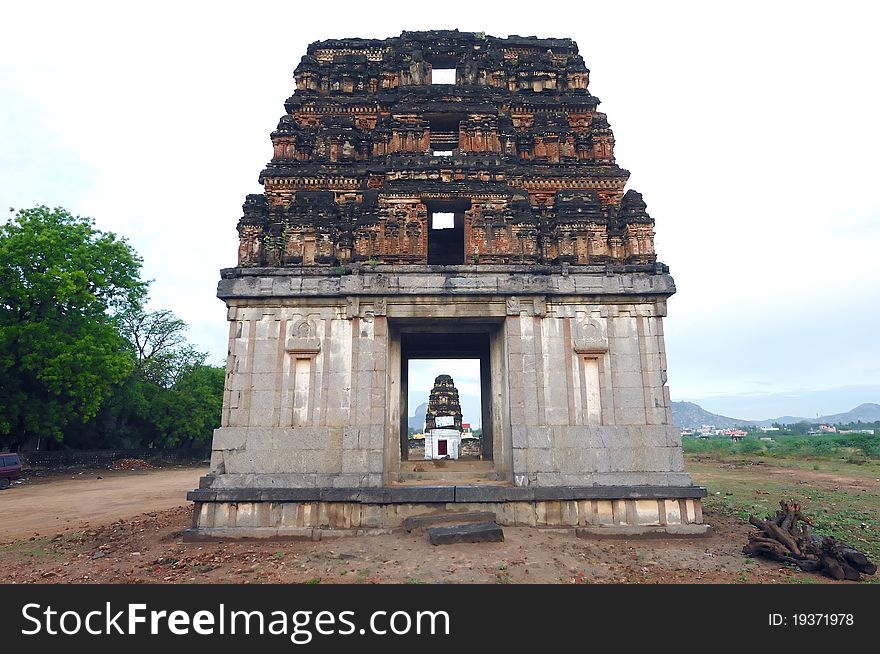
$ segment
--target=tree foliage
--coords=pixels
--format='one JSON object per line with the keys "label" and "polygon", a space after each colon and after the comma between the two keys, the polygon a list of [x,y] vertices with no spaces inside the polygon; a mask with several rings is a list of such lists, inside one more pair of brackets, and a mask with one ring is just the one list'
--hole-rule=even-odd
{"label": "tree foliage", "polygon": [[204,362],[207,354],[199,352],[186,341],[185,333],[188,325],[169,310],[146,312],[139,310],[130,310],[120,316],[121,331],[129,340],[133,348],[136,359],[135,371],[144,380],[165,388],[169,388],[179,381],[182,375],[194,367]]}
{"label": "tree foliage", "polygon": [[63,440],[64,447],[99,448],[186,447],[209,439],[220,421],[225,370],[206,364],[206,354],[198,351],[185,339],[186,323],[167,310],[145,311],[147,284],[140,280],[141,260],[123,238],[96,230],[92,220],[42,206],[16,212],[14,218],[0,228],[0,446],[14,449],[33,438]]}
{"label": "tree foliage", "polygon": [[224,378],[224,369],[205,365],[207,354],[197,350],[185,340],[186,323],[168,310],[149,312],[134,310],[120,315],[121,330],[131,343],[135,360],[134,369],[127,384],[120,388],[114,403],[120,404],[118,431],[136,433],[140,446],[161,447],[188,445],[210,438],[214,428],[219,426]]}
{"label": "tree foliage", "polygon": [[131,373],[134,365],[129,346],[114,324],[113,314],[139,307],[146,293],[146,284],[140,280],[141,260],[123,238],[96,230],[92,220],[73,215],[63,209],[41,206],[16,212],[12,219],[0,227],[0,408],[0,443],[14,446],[35,434],[60,440],[67,425],[93,418],[114,388]]}

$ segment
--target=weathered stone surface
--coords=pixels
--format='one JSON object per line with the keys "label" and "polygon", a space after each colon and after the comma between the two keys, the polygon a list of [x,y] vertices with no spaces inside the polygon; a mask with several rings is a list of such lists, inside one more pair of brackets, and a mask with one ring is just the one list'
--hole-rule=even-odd
{"label": "weathered stone surface", "polygon": [[484,523],[487,522],[494,522],[496,518],[495,513],[484,511],[475,511],[471,512],[424,514],[410,516],[403,521],[403,528],[408,532],[419,529],[422,529],[439,525]]}
{"label": "weathered stone surface", "polygon": [[433,527],[427,529],[428,538],[432,545],[437,545],[461,543],[500,542],[504,540],[502,528],[493,521],[470,524],[458,525],[446,527]]}

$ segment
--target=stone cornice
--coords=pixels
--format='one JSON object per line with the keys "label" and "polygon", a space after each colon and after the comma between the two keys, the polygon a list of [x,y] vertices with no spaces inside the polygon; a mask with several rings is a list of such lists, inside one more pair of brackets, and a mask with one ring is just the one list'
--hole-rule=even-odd
{"label": "stone cornice", "polygon": [[530,266],[371,266],[354,274],[340,275],[330,270],[319,268],[304,268],[299,270],[266,268],[236,268],[223,270],[216,296],[226,301],[250,299],[363,296],[420,296],[431,295],[454,296],[610,296],[664,299],[675,293],[674,281],[666,271],[661,263],[653,270],[648,266],[621,266],[622,272],[612,272],[601,266],[552,267]]}

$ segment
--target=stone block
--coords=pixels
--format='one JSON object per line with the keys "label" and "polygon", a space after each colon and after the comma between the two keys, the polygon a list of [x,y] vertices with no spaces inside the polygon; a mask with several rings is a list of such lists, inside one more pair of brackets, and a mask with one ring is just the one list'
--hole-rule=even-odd
{"label": "stone block", "polygon": [[235,526],[240,527],[255,527],[259,526],[256,508],[256,504],[252,502],[238,502],[236,509],[236,519]]}
{"label": "stone block", "polygon": [[342,453],[342,473],[365,473],[369,472],[369,452],[365,450],[344,450]]}
{"label": "stone block", "polygon": [[553,444],[558,448],[584,449],[593,446],[589,437],[590,428],[586,427],[556,426],[553,430]]}
{"label": "stone block", "polygon": [[383,526],[383,510],[381,505],[364,504],[361,508],[361,526],[367,528],[378,528]]}
{"label": "stone block", "polygon": [[639,385],[633,388],[625,387],[621,387],[615,388],[613,392],[615,408],[617,411],[628,408],[638,409],[642,409],[642,419],[641,424],[645,424],[645,413],[644,415],[645,399],[644,388],[641,384],[641,380],[639,380]]}
{"label": "stone block", "polygon": [[559,502],[560,508],[560,525],[575,526],[579,524],[579,503],[574,500],[563,500]]}
{"label": "stone block", "polygon": [[523,448],[514,448],[512,453],[513,457],[513,468],[514,474],[518,474],[520,475],[525,474],[529,471],[528,466],[528,455],[527,457],[528,450]]}
{"label": "stone block", "polygon": [[617,369],[616,364],[616,359],[612,363],[612,391],[624,388],[643,388],[644,381],[641,372],[627,372]]}
{"label": "stone block", "polygon": [[350,410],[347,406],[347,402],[345,402],[345,408],[342,408],[344,403],[331,399],[327,401],[326,418],[326,425],[329,427],[345,427],[350,421]]}
{"label": "stone block", "polygon": [[222,427],[214,430],[212,447],[214,451],[218,450],[235,449],[244,448],[247,435],[247,429],[242,427]]}
{"label": "stone block", "polygon": [[614,515],[613,511],[612,500],[593,500],[593,512],[592,510],[594,524],[599,525],[610,525],[614,524]]}
{"label": "stone block", "polygon": [[219,528],[230,527],[234,526],[230,522],[230,505],[225,503],[217,503],[214,508],[214,527]]}
{"label": "stone block", "polygon": [[535,509],[533,504],[526,502],[517,502],[515,505],[516,524],[523,526],[537,526],[537,518]]}
{"label": "stone block", "polygon": [[384,425],[373,425],[369,427],[361,430],[360,443],[360,448],[368,449],[379,452],[384,451],[385,439],[385,429]]}
{"label": "stone block", "polygon": [[[567,425],[569,421],[568,405],[558,405],[554,406],[547,399],[544,409],[544,424],[557,426],[562,425]],[[558,390],[561,392],[555,392],[550,395],[550,398],[556,397],[565,400],[566,396],[564,388]]]}
{"label": "stone block", "polygon": [[615,406],[614,414],[616,423],[619,425],[642,425],[646,424],[646,414],[644,408],[636,408]]}
{"label": "stone block", "polygon": [[495,521],[495,514],[487,511],[470,511],[464,512],[413,515],[408,517],[403,520],[403,528],[408,532],[435,526],[446,525],[446,526],[455,525],[479,523],[491,522]]}
{"label": "stone block", "polygon": [[552,445],[552,429],[549,427],[527,427],[526,430],[526,436],[528,447],[542,449],[550,448]]}
{"label": "stone block", "polygon": [[396,487],[391,489],[391,501],[396,502],[425,503],[437,503],[454,502],[456,498],[456,487],[452,486],[414,486],[412,487]]}
{"label": "stone block", "polygon": [[512,526],[516,524],[516,506],[514,502],[504,502],[495,506],[495,521],[499,524]]}
{"label": "stone block", "polygon": [[521,487],[481,485],[457,485],[455,488],[455,502],[489,502],[512,501],[527,501],[533,499],[533,489],[526,487]]}
{"label": "stone block", "polygon": [[660,516],[659,512],[658,501],[645,499],[646,500],[634,500],[635,513],[636,517],[636,523],[642,525],[660,525]]}
{"label": "stone block", "polygon": [[429,541],[434,545],[461,543],[499,542],[503,541],[503,532],[500,526],[494,522],[490,522],[444,527],[434,527],[427,530]]}
{"label": "stone block", "polygon": [[665,524],[670,525],[680,525],[684,523],[682,516],[678,500],[666,499],[664,501],[665,517]]}
{"label": "stone block", "polygon": [[343,437],[342,442],[343,449],[358,449],[360,446],[360,430],[356,427],[344,427],[342,433]]}
{"label": "stone block", "polygon": [[596,450],[587,448],[557,448],[553,450],[555,461],[555,470],[561,473],[573,473],[582,474],[596,471],[598,466],[598,456]]}
{"label": "stone block", "polygon": [[609,334],[616,338],[625,339],[634,339],[638,337],[638,325],[636,319],[632,317],[626,317],[620,316],[608,321]]}
{"label": "stone block", "polygon": [[529,441],[529,435],[530,429],[526,427],[516,424],[511,427],[512,445],[513,448],[524,448],[528,447]]}
{"label": "stone block", "polygon": [[555,472],[556,469],[553,450],[549,449],[529,449],[526,451],[527,459],[527,470],[530,472]]}
{"label": "stone block", "polygon": [[590,525],[594,523],[593,506],[593,501],[589,499],[578,500],[578,524],[582,526],[585,525]]}
{"label": "stone block", "polygon": [[562,485],[562,477],[559,473],[554,471],[555,472],[537,472],[535,484],[539,487],[552,487]]}

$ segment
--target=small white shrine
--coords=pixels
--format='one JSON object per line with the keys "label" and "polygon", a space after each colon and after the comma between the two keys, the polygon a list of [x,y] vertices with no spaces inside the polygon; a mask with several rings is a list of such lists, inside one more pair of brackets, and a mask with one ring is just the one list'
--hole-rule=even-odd
{"label": "small white shrine", "polygon": [[425,459],[458,459],[460,454],[461,432],[455,429],[449,429],[437,428],[425,434],[425,450],[424,455]]}

